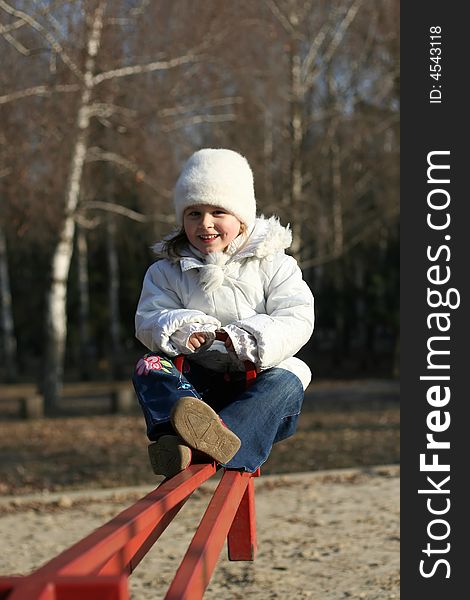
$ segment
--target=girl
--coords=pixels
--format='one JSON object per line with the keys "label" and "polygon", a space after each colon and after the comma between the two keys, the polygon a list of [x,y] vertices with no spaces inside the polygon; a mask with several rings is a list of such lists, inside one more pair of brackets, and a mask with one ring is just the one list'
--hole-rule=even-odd
{"label": "girl", "polygon": [[[150,459],[154,472],[169,478],[203,456],[226,467],[253,472],[268,459],[272,444],[294,434],[305,390],[312,376],[307,365],[294,356],[311,337],[314,320],[313,297],[294,258],[283,252],[291,244],[291,233],[274,218],[257,218],[252,171],[246,159],[234,151],[223,149],[202,149],[193,154],[184,167],[175,187],[174,206],[180,232],[155,246],[157,261],[147,270],[136,314],[136,336],[151,352],[138,362],[133,381],[146,420]],[[255,364],[257,376],[250,388],[245,385],[245,361]],[[182,374],[177,370],[170,359],[182,353],[187,358]]]}

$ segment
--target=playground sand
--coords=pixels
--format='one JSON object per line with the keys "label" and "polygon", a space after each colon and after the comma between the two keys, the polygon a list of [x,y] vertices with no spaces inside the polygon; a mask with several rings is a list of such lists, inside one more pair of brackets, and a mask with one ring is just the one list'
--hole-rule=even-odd
{"label": "playground sand", "polygon": [[[371,600],[390,600],[399,598],[399,469],[396,465],[268,476],[255,480],[258,552],[255,562],[229,562],[224,548],[204,598],[208,600],[235,600],[248,597],[260,600],[279,599],[284,600],[309,598],[316,600],[362,599]],[[3,551],[0,555],[0,575],[26,574],[118,514],[123,509],[153,489],[146,486],[105,490],[92,490],[0,498],[0,527]],[[131,596],[134,600],[156,600],[163,597],[194,533],[195,526],[204,512],[216,482],[209,481],[191,497],[172,523],[134,572],[129,580]]]}

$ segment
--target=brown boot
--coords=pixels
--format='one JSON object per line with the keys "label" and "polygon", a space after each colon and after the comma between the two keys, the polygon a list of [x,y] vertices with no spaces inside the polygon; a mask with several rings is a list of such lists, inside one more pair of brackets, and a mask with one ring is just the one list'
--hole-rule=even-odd
{"label": "brown boot", "polygon": [[191,450],[178,436],[170,435],[163,435],[154,443],[148,445],[148,453],[153,472],[158,475],[162,475],[167,478],[172,477],[188,467],[191,462],[192,454]]}
{"label": "brown boot", "polygon": [[181,397],[172,409],[170,418],[174,429],[187,445],[206,454],[217,462],[224,464],[231,460],[240,447],[241,443],[237,435],[230,430],[211,407],[203,401],[193,397]]}

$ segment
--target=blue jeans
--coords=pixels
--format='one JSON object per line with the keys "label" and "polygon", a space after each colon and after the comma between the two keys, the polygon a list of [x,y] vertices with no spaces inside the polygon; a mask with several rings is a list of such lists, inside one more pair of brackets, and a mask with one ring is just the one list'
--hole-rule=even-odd
{"label": "blue jeans", "polygon": [[150,440],[155,440],[163,434],[174,433],[170,421],[170,412],[179,397],[192,396],[203,400],[217,412],[225,423],[241,440],[241,448],[224,467],[253,472],[267,460],[273,444],[292,435],[295,431],[304,396],[303,386],[299,378],[286,369],[274,368],[259,373],[253,383],[247,389],[244,373],[230,374],[230,382],[224,373],[215,372],[186,360],[183,374],[179,372],[170,360],[163,355],[150,353],[138,362],[133,379],[135,390],[147,424],[147,434]]}

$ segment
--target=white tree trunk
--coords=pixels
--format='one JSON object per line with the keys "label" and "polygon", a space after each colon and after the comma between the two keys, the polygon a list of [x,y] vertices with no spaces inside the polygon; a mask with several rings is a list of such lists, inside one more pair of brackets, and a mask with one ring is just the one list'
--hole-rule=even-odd
{"label": "white tree trunk", "polygon": [[47,301],[47,341],[44,383],[44,391],[46,410],[53,413],[56,409],[63,379],[63,375],[67,326],[66,309],[68,277],[73,249],[75,226],[74,215],[78,204],[82,174],[86,155],[91,112],[91,101],[94,84],[93,77],[96,59],[100,44],[104,13],[106,2],[99,3],[94,15],[87,46],[87,55],[83,89],[81,95],[76,121],[77,132],[72,154],[70,169],[65,198],[65,217],[59,240],[52,259],[51,286]]}
{"label": "white tree trunk", "polygon": [[2,228],[0,225],[0,302],[1,324],[3,347],[3,357],[7,381],[15,381],[17,374],[17,345],[14,330],[14,323],[12,311],[12,303],[8,268],[7,249],[5,236]]}
{"label": "white tree trunk", "polygon": [[[66,315],[67,281],[70,267],[75,229],[74,217],[78,203],[83,169],[88,146],[90,119],[100,109],[92,104],[93,89],[104,81],[146,73],[171,69],[186,64],[194,63],[205,60],[205,55],[196,49],[190,50],[185,54],[169,60],[158,60],[143,64],[131,65],[94,74],[96,61],[100,47],[105,9],[107,4],[107,0],[100,0],[93,15],[89,20],[91,24],[87,45],[85,69],[82,77],[79,73],[82,84],[81,93],[76,121],[76,138],[73,146],[71,162],[65,197],[65,216],[63,225],[52,261],[52,281],[47,303],[47,342],[44,381],[44,392],[47,411],[54,412],[63,377],[63,366],[67,328]],[[9,101],[14,97],[10,95],[2,101]]]}

